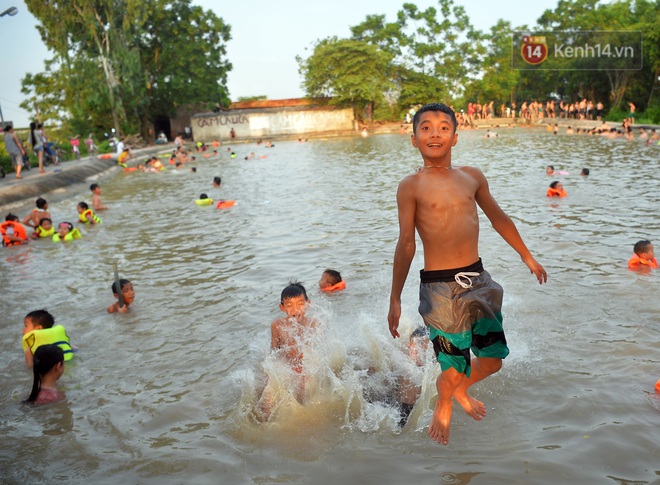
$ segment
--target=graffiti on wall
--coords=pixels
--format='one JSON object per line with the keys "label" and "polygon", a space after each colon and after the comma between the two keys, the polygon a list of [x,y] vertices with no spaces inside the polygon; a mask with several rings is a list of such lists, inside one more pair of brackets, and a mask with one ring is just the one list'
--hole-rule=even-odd
{"label": "graffiti on wall", "polygon": [[200,117],[195,120],[197,127],[201,128],[205,127],[220,126],[232,125],[249,124],[249,120],[247,114],[238,114],[236,115],[220,115],[212,117]]}

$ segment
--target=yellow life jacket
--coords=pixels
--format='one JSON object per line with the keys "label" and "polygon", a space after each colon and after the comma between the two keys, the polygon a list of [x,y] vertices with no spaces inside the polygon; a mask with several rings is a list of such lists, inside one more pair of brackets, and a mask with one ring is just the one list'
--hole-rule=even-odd
{"label": "yellow life jacket", "polygon": [[88,209],[81,213],[79,215],[79,221],[86,224],[91,222],[89,221],[94,220],[97,225],[103,221],[94,213],[92,209]]}
{"label": "yellow life jacket", "polygon": [[69,338],[63,325],[54,325],[53,327],[46,329],[40,329],[34,330],[25,334],[22,339],[22,345],[23,351],[29,348],[33,355],[37,348],[43,345],[52,344],[57,345],[64,351],[64,360],[67,361],[71,360],[73,356],[73,351],[71,347]]}
{"label": "yellow life jacket", "polygon": [[55,233],[55,228],[53,225],[48,231],[44,230],[41,226],[37,226],[35,229],[35,233],[41,238],[50,237],[54,235]]}
{"label": "yellow life jacket", "polygon": [[[67,234],[65,235],[64,240],[65,241],[71,241],[78,238],[82,237],[82,236],[78,228],[75,228]],[[53,236],[52,240],[55,242],[60,242],[61,238],[57,232]]]}
{"label": "yellow life jacket", "polygon": [[211,205],[213,204],[213,200],[211,198],[207,198],[205,199],[196,199],[195,202],[198,206],[206,206]]}

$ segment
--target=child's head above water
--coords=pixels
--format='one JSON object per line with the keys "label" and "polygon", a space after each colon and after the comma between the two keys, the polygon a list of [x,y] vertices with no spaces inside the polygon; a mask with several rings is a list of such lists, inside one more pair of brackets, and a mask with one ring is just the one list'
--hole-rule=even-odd
{"label": "child's head above water", "polygon": [[331,287],[341,282],[342,280],[341,274],[338,271],[330,269],[326,269],[323,273],[321,278],[319,282],[319,286],[321,290],[326,288]]}
{"label": "child's head above water", "polygon": [[39,228],[40,226],[43,230],[48,231],[52,228],[52,220],[49,218],[42,218],[39,223]]}
{"label": "child's head above water", "polygon": [[85,211],[89,209],[89,207],[87,203],[83,201],[81,202],[79,202],[77,206],[77,209],[79,213],[83,213]]}
{"label": "child's head above water", "polygon": [[100,194],[100,192],[101,188],[100,188],[99,184],[94,183],[90,185],[90,190],[91,192]]}
{"label": "child's head above water", "polygon": [[652,259],[655,257],[653,244],[648,240],[641,240],[634,244],[633,250],[635,254],[641,258],[648,259]]}
{"label": "child's head above water", "polygon": [[305,287],[300,283],[296,281],[292,281],[281,293],[281,298],[280,309],[287,314],[288,317],[293,317],[295,318],[304,317],[307,306],[310,301],[307,296]]}
{"label": "child's head above water", "polygon": [[[129,305],[133,302],[135,295],[134,289],[132,284],[129,280],[125,279],[120,279],[119,284],[121,291],[122,296],[125,305]],[[111,284],[111,289],[115,298],[118,298],[117,283],[116,281]]]}
{"label": "child's head above water", "polygon": [[554,173],[554,166],[550,165],[549,164],[546,168],[546,174],[550,175]]}
{"label": "child's head above water", "polygon": [[219,187],[221,184],[221,177],[217,176],[213,178],[213,186],[215,187]]}
{"label": "child's head above water", "polygon": [[64,373],[64,352],[60,347],[54,344],[46,344],[38,347],[35,352],[33,358],[33,367],[34,379],[31,393],[25,402],[34,402],[37,398],[41,389],[41,384],[44,376],[50,372],[54,372],[53,376],[56,381]]}
{"label": "child's head above water", "polygon": [[42,199],[41,197],[36,200],[36,206],[37,208],[42,210],[46,210],[48,207],[47,201],[43,198]]}
{"label": "child's head above water", "polygon": [[207,199],[209,198],[207,194],[206,193],[202,193],[201,195],[200,193],[199,199],[202,200]]}
{"label": "child's head above water", "polygon": [[58,225],[58,229],[57,232],[61,239],[62,238],[72,231],[74,227],[71,223],[64,221],[66,222],[62,222]]}
{"label": "child's head above water", "polygon": [[557,189],[559,189],[558,190],[563,188],[563,185],[558,181],[554,181],[550,184],[550,188]]}
{"label": "child's head above water", "polygon": [[49,312],[44,309],[39,309],[41,310],[36,310],[29,313],[24,317],[24,324],[23,335],[34,330],[52,328],[54,324],[54,318]]}

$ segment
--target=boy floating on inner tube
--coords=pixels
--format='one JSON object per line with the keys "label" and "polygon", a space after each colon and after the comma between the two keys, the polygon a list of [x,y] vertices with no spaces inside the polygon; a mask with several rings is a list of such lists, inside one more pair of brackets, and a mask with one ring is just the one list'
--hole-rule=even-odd
{"label": "boy floating on inner tube", "polygon": [[[456,118],[453,110],[444,104],[435,103],[421,107],[413,117],[412,145],[419,150],[424,162],[423,166],[400,182],[397,194],[399,236],[394,256],[392,283],[388,320],[390,333],[395,338],[399,337],[398,327],[401,316],[401,294],[416,250],[415,231],[423,243],[424,265],[421,278],[419,311],[430,330],[430,338],[442,371],[436,382],[438,398],[428,432],[432,439],[445,445],[449,442],[453,400],[457,401],[471,417],[478,421],[486,417],[486,406],[467,392],[471,386],[501,369],[502,361],[509,353],[502,325],[501,310],[503,291],[484,269],[479,254],[479,206],[494,228],[515,251],[541,284],[547,281],[547,273],[529,252],[511,218],[501,209],[489,191],[488,181],[480,170],[474,167],[452,165],[451,152],[458,139]],[[477,358],[471,358],[471,350]]]}

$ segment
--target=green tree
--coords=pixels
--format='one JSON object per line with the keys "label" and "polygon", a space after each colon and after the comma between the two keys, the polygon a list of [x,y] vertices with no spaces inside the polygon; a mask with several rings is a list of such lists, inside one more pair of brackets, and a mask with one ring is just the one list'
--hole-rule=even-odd
{"label": "green tree", "polygon": [[[55,54],[48,73],[61,79],[65,87],[65,95],[56,108],[74,125],[105,125],[106,121],[96,121],[111,116],[117,132],[139,129],[146,138],[149,134],[150,120],[155,116],[171,116],[179,103],[211,102],[228,105],[229,101],[226,86],[226,75],[232,66],[225,58],[225,44],[230,38],[230,28],[213,13],[191,5],[190,0],[154,0],[147,2],[136,0],[71,0],[47,1],[27,0],[28,9],[41,21],[40,30],[45,43]],[[38,89],[33,75],[24,79],[24,89],[34,99],[45,96],[42,85]]]}
{"label": "green tree", "polygon": [[393,56],[391,72],[399,103],[403,107],[434,100],[450,103],[452,99],[462,94],[466,81],[477,65],[482,51],[480,33],[473,28],[463,7],[455,5],[453,0],[439,0],[439,10],[432,6],[422,11],[413,3],[404,3],[394,22],[386,23],[384,16],[368,16],[364,22],[351,28],[353,39],[367,42],[378,46]]}
{"label": "green tree", "polygon": [[316,42],[313,54],[307,59],[297,58],[300,73],[303,77],[303,88],[309,97],[331,97],[334,104],[352,106],[357,117],[361,109],[366,108],[367,118],[371,118],[376,103],[385,100],[384,94],[392,88],[388,75],[391,59],[391,55],[374,45],[359,41],[347,39],[340,40],[334,37]]}

